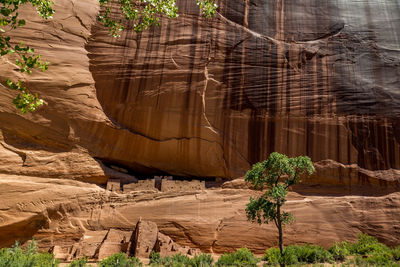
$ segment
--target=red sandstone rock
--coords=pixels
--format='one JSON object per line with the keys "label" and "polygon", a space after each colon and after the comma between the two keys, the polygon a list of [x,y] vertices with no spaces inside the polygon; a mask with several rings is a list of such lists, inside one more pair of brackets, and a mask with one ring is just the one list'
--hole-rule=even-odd
{"label": "red sandstone rock", "polygon": [[146,221],[139,220],[137,224],[136,223],[135,236],[134,242],[135,241],[134,253],[135,257],[148,258],[156,243],[158,234],[158,230],[157,226],[154,222]]}
{"label": "red sandstone rock", "polygon": [[154,251],[159,252],[162,257],[169,256],[180,253],[181,254],[193,256],[202,252],[198,249],[194,249],[186,246],[181,246],[173,241],[170,237],[165,235],[161,233],[158,233],[158,236],[157,241],[154,248]]}
{"label": "red sandstone rock", "polygon": [[118,230],[110,229],[104,239],[100,246],[98,248],[98,252],[97,259],[100,260],[108,257],[119,252],[123,252],[128,253],[128,249],[129,243],[132,233],[132,231],[122,231]]}
{"label": "red sandstone rock", "polygon": [[[286,207],[295,213],[297,221],[286,229],[287,244],[308,242],[329,246],[335,241],[354,239],[357,232],[364,231],[391,245],[399,245],[400,202],[399,197],[400,161],[399,28],[400,14],[396,1],[313,1],[309,0],[275,1],[218,1],[220,10],[212,20],[200,18],[194,1],[180,1],[181,14],[177,20],[162,21],[162,26],[138,35],[130,31],[115,40],[96,22],[98,0],[57,0],[54,20],[41,21],[30,7],[20,13],[27,18],[27,26],[13,33],[13,38],[34,47],[50,65],[49,71],[30,76],[28,86],[44,98],[47,104],[37,112],[21,116],[11,102],[14,92],[0,89],[0,247],[11,246],[17,239],[23,242],[35,237],[43,250],[58,246],[62,252],[94,256],[109,229],[134,229],[139,217],[156,222],[160,230],[182,246],[196,247],[206,251],[220,253],[246,246],[259,253],[276,242],[276,233],[272,225],[260,226],[246,222],[244,207],[251,193],[238,182],[225,184],[232,189],[205,190],[200,192],[148,192],[138,191],[122,194],[107,191],[91,183],[105,185],[110,177],[135,181],[126,171],[187,176],[233,178],[242,177],[252,163],[265,159],[271,151],[277,151],[291,156],[310,155],[318,170],[308,182],[312,187],[295,189]],[[9,60],[0,57],[0,80],[21,76]],[[111,172],[107,165],[118,166]]]}
{"label": "red sandstone rock", "polygon": [[[62,0],[56,2],[56,16],[48,22],[41,22],[32,8],[26,8],[21,14],[27,18],[27,26],[12,33],[15,40],[30,44],[51,64],[48,72],[35,74],[29,78],[29,87],[43,97],[47,104],[34,114],[19,115],[11,102],[12,91],[0,90],[0,173],[74,179],[105,184],[109,177],[130,179],[126,169],[148,173],[164,172],[184,176],[236,178],[243,176],[251,164],[266,158],[270,152],[277,151],[291,156],[308,155],[318,164],[313,183],[398,185],[400,164],[400,121],[400,106],[398,65],[400,58],[397,48],[398,12],[387,13],[384,19],[374,19],[397,7],[391,1],[369,4],[363,1],[352,3],[337,2],[315,3],[310,0],[267,2],[257,5],[246,2],[220,2],[219,12],[210,21],[198,16],[195,1],[180,2],[181,15],[175,20],[162,20],[162,25],[138,35],[130,31],[124,33],[120,39],[113,38],[95,21],[99,3],[95,0],[70,1]],[[20,75],[3,56],[0,60],[0,80]],[[114,172],[109,171],[102,162],[110,163]]]}
{"label": "red sandstone rock", "polygon": [[[266,248],[275,244],[277,239],[276,229],[273,224],[261,226],[247,222],[244,210],[252,191],[247,189],[218,189],[187,192],[162,192],[150,193],[146,191],[123,194],[112,193],[96,186],[76,181],[55,179],[0,175],[0,191],[2,195],[0,206],[0,247],[12,246],[16,238],[22,242],[29,240],[33,237],[38,241],[40,248],[48,250],[57,245],[67,249],[81,243],[80,254],[94,258],[97,249],[105,239],[108,229],[123,229],[133,232],[140,217],[145,221],[151,221],[157,224],[159,231],[168,236],[181,247],[198,248],[205,252],[223,253],[245,246],[257,253],[262,253]],[[342,187],[311,187],[297,188],[298,193],[292,192],[284,209],[294,213],[296,221],[285,229],[285,244],[304,243],[315,243],[328,247],[337,241],[348,240],[355,240],[358,232],[363,231],[390,245],[400,245],[400,229],[397,223],[400,219],[400,193],[384,191],[379,196],[372,188],[369,192],[365,187],[352,186],[352,191],[344,192]]]}

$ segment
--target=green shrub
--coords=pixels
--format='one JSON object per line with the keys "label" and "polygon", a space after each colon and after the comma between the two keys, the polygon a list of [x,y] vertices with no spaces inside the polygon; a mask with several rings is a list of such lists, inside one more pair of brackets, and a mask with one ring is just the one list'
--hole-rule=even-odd
{"label": "green shrub", "polygon": [[53,254],[45,253],[39,253],[37,250],[36,242],[32,241],[24,251],[17,243],[11,248],[4,248],[0,250],[0,267],[34,267],[38,266],[43,267],[55,267],[59,265],[58,260],[55,259]]}
{"label": "green shrub", "polygon": [[159,252],[151,251],[149,258],[150,260],[150,264],[160,264],[161,260],[161,257]]}
{"label": "green shrub", "polygon": [[191,265],[194,267],[210,267],[213,265],[213,261],[214,261],[211,255],[202,253],[203,254],[195,255],[191,260]]}
{"label": "green shrub", "polygon": [[293,247],[293,253],[297,256],[297,260],[298,262],[307,263],[315,263],[332,262],[333,258],[331,254],[327,250],[322,247],[315,245],[307,245],[309,244],[302,246],[288,246],[290,247],[288,248]]}
{"label": "green shrub", "polygon": [[267,262],[272,265],[277,264],[279,264],[281,259],[280,250],[277,248],[276,247],[272,247],[272,248],[266,250],[265,253],[265,254],[262,259],[265,261],[269,261]]}
{"label": "green shrub", "polygon": [[192,266],[192,260],[187,256],[180,253],[176,254],[172,256],[161,257],[159,253],[155,252],[150,254],[150,263],[152,266],[179,267]]}
{"label": "green shrub", "polygon": [[213,263],[213,259],[211,255],[207,254],[205,254],[195,255],[192,259],[187,256],[180,253],[176,254],[172,256],[162,257],[161,258],[160,253],[152,251],[150,255],[150,263],[152,266],[179,267],[184,267],[188,266],[193,267],[211,267]]}
{"label": "green shrub", "polygon": [[282,261],[288,265],[302,263],[319,263],[332,262],[333,258],[329,251],[326,250],[322,247],[315,245],[311,245],[307,244],[302,246],[294,245],[287,246],[284,251],[283,259],[281,261],[280,250],[277,248],[271,248],[267,250],[262,260],[268,261],[268,263],[274,265],[278,264]]}
{"label": "green shrub", "polygon": [[173,255],[172,258],[171,258],[174,263],[190,264],[191,260],[189,257],[180,253]]}
{"label": "green shrub", "polygon": [[77,259],[72,261],[68,266],[69,267],[88,267],[87,263],[88,261],[88,259],[84,257],[84,258]]}
{"label": "green shrub", "polygon": [[348,250],[349,244],[346,242],[342,242],[340,243],[336,243],[331,247],[330,247],[328,251],[329,251],[335,261],[344,261],[349,254],[350,254],[349,249]]}
{"label": "green shrub", "polygon": [[378,254],[376,254],[369,257],[357,256],[352,260],[348,263],[353,264],[357,266],[364,266],[368,267],[373,266],[386,267],[399,266],[399,265],[391,261],[386,257],[382,255]]}
{"label": "green shrub", "polygon": [[392,255],[394,260],[396,261],[400,261],[400,245],[399,247],[392,249]]}
{"label": "green shrub", "polygon": [[240,248],[242,249],[239,249],[235,252],[221,255],[216,264],[218,266],[235,266],[240,267],[245,266],[247,267],[256,266],[257,262],[259,262],[259,259],[255,257],[251,251],[249,249],[245,248]]}
{"label": "green shrub", "polygon": [[385,255],[389,257],[391,257],[391,250],[385,245],[381,243],[379,243],[377,239],[369,235],[360,233],[358,236],[358,240],[353,246],[352,252],[355,254],[363,256],[365,255],[369,255],[380,254]]}
{"label": "green shrub", "polygon": [[282,262],[288,265],[295,264],[299,263],[298,254],[297,256],[298,252],[297,246],[289,246],[285,248],[284,251]]}
{"label": "green shrub", "polygon": [[99,263],[98,264],[99,267],[140,267],[143,265],[142,264],[138,258],[134,257],[129,257],[128,258],[126,254],[119,252],[121,253],[114,254],[104,259]]}
{"label": "green shrub", "polygon": [[300,246],[299,254],[298,258],[300,262],[315,263],[331,262],[332,260],[332,255],[326,250],[322,247],[317,245],[308,245],[308,244],[304,246]]}
{"label": "green shrub", "polygon": [[340,250],[347,250],[349,255],[353,255],[356,257],[354,259],[349,261],[348,263],[357,265],[358,266],[400,266],[399,264],[393,261],[400,260],[400,248],[392,249],[381,243],[375,238],[366,234],[359,233],[357,242],[353,243],[344,242],[335,244],[330,250],[330,251],[337,260],[336,256],[340,254],[347,254]]}

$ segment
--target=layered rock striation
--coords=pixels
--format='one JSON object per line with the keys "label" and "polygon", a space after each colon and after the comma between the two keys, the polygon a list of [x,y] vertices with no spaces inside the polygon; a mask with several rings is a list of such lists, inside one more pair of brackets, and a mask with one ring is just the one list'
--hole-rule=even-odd
{"label": "layered rock striation", "polygon": [[[28,241],[33,237],[37,240],[41,249],[57,251],[60,258],[71,259],[84,255],[94,258],[103,258],[119,250],[147,256],[152,248],[165,254],[183,252],[191,254],[194,249],[200,249],[204,252],[219,253],[229,252],[241,247],[246,246],[256,253],[262,254],[267,247],[274,246],[277,241],[277,231],[273,224],[263,225],[253,224],[247,221],[244,209],[250,195],[256,194],[251,190],[236,188],[216,188],[208,190],[171,191],[167,192],[142,190],[119,193],[104,190],[97,186],[77,181],[19,176],[8,176],[0,175],[0,184],[2,200],[0,204],[1,226],[0,247],[11,246],[16,239],[22,242]],[[351,194],[340,188],[330,188],[312,187],[299,190],[290,194],[285,210],[293,213],[297,221],[285,228],[285,244],[314,243],[329,247],[336,241],[355,240],[359,232],[365,232],[390,245],[399,245],[400,229],[398,223],[400,215],[400,196],[398,192],[376,195],[361,188]],[[140,231],[138,221],[153,221],[145,224]]]}
{"label": "layered rock striation", "polygon": [[400,163],[399,128],[400,99],[399,4],[393,1],[348,2],[344,1],[280,1],[219,1],[219,11],[210,21],[200,17],[195,5],[190,1],[178,2],[182,13],[177,20],[163,20],[161,26],[139,34],[130,31],[123,33],[120,39],[112,39],[102,27],[94,27],[87,48],[90,53],[90,69],[95,80],[98,99],[110,119],[131,133],[147,139],[144,143],[137,142],[132,144],[139,152],[131,160],[144,166],[180,175],[213,176],[232,178],[240,176],[254,163],[264,159],[274,150],[291,156],[309,155],[321,170],[316,174],[321,182],[354,184],[365,183],[398,183]]}
{"label": "layered rock striation", "polygon": [[[139,176],[166,175],[228,180],[243,176],[253,163],[265,159],[270,152],[277,151],[291,156],[306,155],[311,157],[317,168],[315,175],[293,193],[287,208],[295,212],[297,223],[288,228],[288,243],[311,242],[327,246],[335,241],[355,238],[357,231],[365,231],[392,245],[399,244],[400,128],[400,4],[394,0],[373,1],[290,0],[262,1],[255,0],[217,1],[220,9],[212,19],[202,18],[194,1],[178,1],[181,15],[175,20],[162,19],[162,25],[139,34],[126,30],[119,39],[112,38],[96,20],[99,3],[95,0],[56,0],[54,19],[47,21],[40,20],[33,9],[27,8],[20,13],[28,20],[26,26],[12,33],[14,39],[30,45],[51,63],[48,71],[27,77],[27,86],[44,98],[47,103],[34,114],[20,115],[12,104],[13,91],[0,90],[0,194],[2,201],[0,211],[0,246],[11,246],[16,239],[25,241],[35,237],[43,248],[69,254],[85,247],[79,245],[82,239],[92,243],[86,248],[94,253],[110,229],[128,232],[134,230],[140,217],[155,222],[160,232],[180,244],[219,254],[245,245],[260,253],[276,239],[272,226],[259,227],[246,222],[244,206],[251,192],[242,181],[235,180],[212,190],[194,185],[183,190],[159,192],[145,182],[132,186]],[[24,78],[10,58],[0,57],[0,81],[10,77]],[[110,178],[109,191],[102,188]]]}

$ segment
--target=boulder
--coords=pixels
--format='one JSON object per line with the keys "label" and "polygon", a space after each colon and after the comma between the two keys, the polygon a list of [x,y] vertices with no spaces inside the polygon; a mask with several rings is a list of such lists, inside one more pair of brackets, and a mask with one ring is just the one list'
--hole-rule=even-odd
{"label": "boulder", "polygon": [[98,249],[98,252],[97,259],[100,260],[117,253],[122,252],[126,253],[129,251],[127,251],[129,244],[129,238],[131,237],[132,233],[132,232],[127,231],[123,231],[115,229],[110,229]]}
{"label": "boulder", "polygon": [[186,246],[182,246],[176,243],[168,236],[164,234],[160,233],[158,235],[157,241],[154,248],[154,251],[159,252],[162,257],[169,256],[180,253],[181,254],[193,256],[202,252],[198,249],[194,249]]}
{"label": "boulder", "polygon": [[134,243],[135,243],[134,248],[134,253],[135,257],[148,258],[156,243],[158,234],[158,228],[156,223],[149,221],[145,221],[139,220],[137,224],[136,225]]}

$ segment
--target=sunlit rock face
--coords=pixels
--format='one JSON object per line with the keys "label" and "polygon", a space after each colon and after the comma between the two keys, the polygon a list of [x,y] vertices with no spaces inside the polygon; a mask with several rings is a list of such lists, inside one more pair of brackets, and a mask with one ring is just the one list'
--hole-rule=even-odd
{"label": "sunlit rock face", "polygon": [[[254,163],[264,159],[275,150],[292,156],[309,155],[319,168],[315,178],[324,183],[372,183],[386,181],[398,181],[400,173],[400,66],[400,4],[396,1],[282,1],[219,1],[219,12],[211,19],[200,18],[194,1],[180,1],[179,6],[182,13],[176,20],[163,20],[161,26],[139,34],[130,31],[123,33],[121,39],[111,39],[103,28],[95,27],[87,47],[90,59],[90,69],[96,83],[97,96],[110,120],[131,133],[146,139],[127,145],[137,152],[129,161],[148,167],[180,175],[239,177]],[[126,152],[120,151],[109,156],[118,161]]]}
{"label": "sunlit rock face", "polygon": [[[110,229],[132,232],[140,218],[155,222],[161,232],[180,244],[210,252],[220,253],[246,246],[259,253],[275,243],[276,233],[273,225],[257,226],[246,221],[244,207],[251,193],[242,181],[226,182],[223,188],[163,192],[155,190],[120,191],[118,179],[129,180],[132,173],[232,179],[243,176],[253,163],[265,159],[273,150],[292,156],[309,155],[318,170],[304,187],[295,188],[287,204],[288,211],[293,211],[298,221],[287,228],[287,243],[313,243],[329,246],[335,241],[354,240],[358,231],[364,231],[391,245],[400,245],[400,199],[399,195],[400,163],[400,4],[397,0],[365,1],[334,0],[218,1],[218,13],[211,19],[201,18],[195,1],[179,0],[180,16],[173,20],[162,20],[162,25],[139,34],[126,30],[119,39],[112,38],[96,20],[98,0],[56,0],[56,16],[51,21],[41,21],[30,7],[20,13],[27,17],[27,26],[12,33],[15,39],[31,45],[52,65],[46,73],[37,72],[28,79],[27,86],[44,98],[47,103],[34,114],[20,115],[12,104],[13,93],[0,87],[0,247],[11,246],[17,238],[23,242],[35,237],[42,249],[53,249],[67,254],[79,248],[94,254]],[[10,59],[0,57],[0,81],[17,76],[23,78]],[[111,176],[118,190],[111,192],[97,185],[106,183]]]}
{"label": "sunlit rock face", "polygon": [[[270,152],[277,151],[292,156],[309,155],[319,170],[310,182],[326,184],[398,184],[400,173],[400,99],[399,84],[400,14],[398,1],[255,1],[217,2],[220,7],[212,20],[201,17],[194,1],[178,1],[181,16],[173,20],[162,19],[162,24],[140,34],[127,30],[117,40],[95,21],[99,3],[94,0],[75,2],[64,0],[56,4],[56,14],[53,20],[42,22],[30,7],[23,12],[30,23],[13,34],[16,40],[31,44],[51,65],[48,73],[34,73],[27,85],[44,98],[47,104],[36,113],[24,116],[18,115],[11,103],[12,92],[1,90],[1,124],[4,156],[0,168],[3,173],[49,177],[69,177],[102,183],[107,181],[102,162],[122,166],[136,173],[157,174],[163,173],[184,176],[234,178],[242,176],[253,163],[267,158]],[[19,76],[10,61],[2,58],[0,78]]]}

